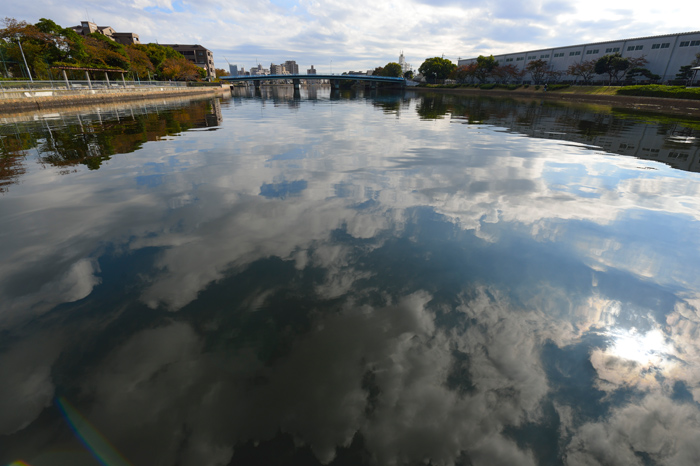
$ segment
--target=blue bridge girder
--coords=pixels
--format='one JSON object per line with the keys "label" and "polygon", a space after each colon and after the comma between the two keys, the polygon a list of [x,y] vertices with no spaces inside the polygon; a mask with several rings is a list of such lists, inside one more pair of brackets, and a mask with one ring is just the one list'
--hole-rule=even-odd
{"label": "blue bridge girder", "polygon": [[329,80],[333,81],[338,80],[354,80],[359,81],[382,82],[386,83],[405,84],[405,79],[400,77],[390,77],[366,75],[350,75],[328,74],[317,74],[313,75],[303,74],[288,74],[284,75],[264,75],[242,76],[230,76],[220,77],[221,80],[234,82],[249,81],[289,80]]}

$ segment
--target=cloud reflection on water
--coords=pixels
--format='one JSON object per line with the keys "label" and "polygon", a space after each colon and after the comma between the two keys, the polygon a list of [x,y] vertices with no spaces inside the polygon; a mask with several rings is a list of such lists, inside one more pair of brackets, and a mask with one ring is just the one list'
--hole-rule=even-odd
{"label": "cloud reflection on water", "polygon": [[[293,115],[248,99],[224,116],[232,122],[230,132],[190,132],[111,160],[109,169],[75,174],[62,186],[48,170],[30,170],[25,179],[35,192],[18,185],[2,203],[9,218],[2,254],[3,330],[12,337],[0,356],[0,370],[17,380],[6,395],[13,412],[2,425],[4,434],[19,433],[14,445],[0,436],[0,444],[19,452],[43,431],[40,415],[53,395],[69,392],[94,424],[132,461],[153,464],[227,464],[239,444],[289,434],[326,464],[360,432],[375,464],[545,464],[552,457],[565,464],[625,463],[691,464],[697,457],[700,381],[697,300],[698,243],[687,232],[698,222],[697,176],[636,159],[615,157],[561,142],[527,139],[484,126],[478,131],[445,120],[423,121],[402,109],[398,120],[358,101],[297,107]],[[43,328],[86,337],[82,346],[68,339],[37,340]],[[131,175],[146,172],[162,176],[163,183],[140,183]],[[307,146],[290,154],[288,141]],[[26,361],[35,371],[16,370]]]}

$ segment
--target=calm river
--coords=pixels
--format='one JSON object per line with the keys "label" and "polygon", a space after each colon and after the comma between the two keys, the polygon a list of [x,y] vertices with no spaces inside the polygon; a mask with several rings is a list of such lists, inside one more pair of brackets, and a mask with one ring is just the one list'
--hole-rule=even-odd
{"label": "calm river", "polygon": [[332,93],[326,88],[311,88],[294,97],[291,87],[245,92],[221,99],[159,101],[0,119],[0,464],[32,465],[485,465],[697,465],[700,457],[700,122],[549,103],[430,94]]}

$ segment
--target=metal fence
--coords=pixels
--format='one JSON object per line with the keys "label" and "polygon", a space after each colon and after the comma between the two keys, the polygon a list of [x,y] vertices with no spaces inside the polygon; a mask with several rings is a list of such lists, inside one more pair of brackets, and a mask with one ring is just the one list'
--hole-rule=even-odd
{"label": "metal fence", "polygon": [[143,87],[188,87],[189,83],[185,82],[171,81],[125,81],[119,80],[71,80],[67,82],[63,80],[40,81],[0,80],[0,90],[13,92],[20,91],[64,90],[107,89],[111,89]]}

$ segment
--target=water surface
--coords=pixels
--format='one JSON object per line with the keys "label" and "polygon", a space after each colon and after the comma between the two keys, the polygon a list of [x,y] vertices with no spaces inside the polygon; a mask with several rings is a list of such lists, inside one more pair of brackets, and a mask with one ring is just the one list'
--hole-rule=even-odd
{"label": "water surface", "polygon": [[0,464],[23,460],[34,466],[65,464],[332,464],[483,465],[696,464],[700,458],[700,345],[698,341],[700,270],[698,127],[697,122],[548,103],[417,94],[332,93],[313,87],[295,96],[290,87],[244,92],[222,100],[170,101],[0,121],[0,219]]}

